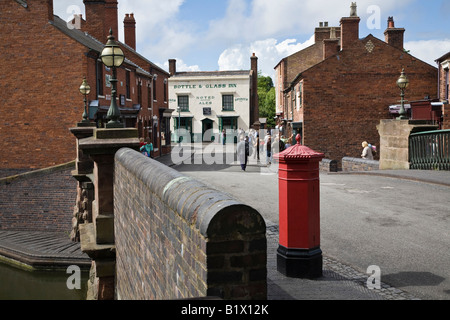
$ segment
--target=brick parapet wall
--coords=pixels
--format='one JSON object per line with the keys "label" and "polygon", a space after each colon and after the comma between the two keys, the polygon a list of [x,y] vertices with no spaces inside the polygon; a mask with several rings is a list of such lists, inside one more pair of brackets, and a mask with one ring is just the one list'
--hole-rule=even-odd
{"label": "brick parapet wall", "polygon": [[69,235],[72,228],[72,218],[75,201],[77,196],[76,189],[77,182],[73,178],[71,172],[76,165],[72,162],[67,164],[35,171],[0,179],[0,230],[17,231],[38,231],[59,232]]}
{"label": "brick parapet wall", "polygon": [[379,161],[373,160],[369,160],[360,158],[356,158],[346,157],[342,159],[342,171],[345,172],[353,172],[370,171],[379,170]]}
{"label": "brick parapet wall", "polygon": [[319,170],[325,172],[338,172],[338,162],[335,160],[328,159],[324,159],[320,162],[319,163]]}
{"label": "brick parapet wall", "polygon": [[137,299],[151,299],[162,300],[212,296],[228,299],[267,299],[267,280],[266,259],[267,251],[265,222],[257,211],[235,200],[228,195],[212,189],[130,149],[121,149],[116,155],[114,194],[115,210],[116,281],[116,294],[118,299],[132,300]]}

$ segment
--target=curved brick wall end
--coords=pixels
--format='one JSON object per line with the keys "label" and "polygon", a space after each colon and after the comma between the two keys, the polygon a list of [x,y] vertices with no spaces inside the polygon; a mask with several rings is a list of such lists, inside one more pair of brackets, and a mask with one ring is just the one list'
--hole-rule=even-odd
{"label": "curved brick wall end", "polygon": [[115,217],[116,270],[117,284],[116,291],[118,299],[176,299],[211,296],[227,299],[246,299],[260,300],[267,298],[267,274],[266,265],[267,259],[266,226],[264,220],[256,210],[234,199],[229,195],[213,189],[164,165],[130,149],[121,149],[116,153],[115,180],[114,189]]}

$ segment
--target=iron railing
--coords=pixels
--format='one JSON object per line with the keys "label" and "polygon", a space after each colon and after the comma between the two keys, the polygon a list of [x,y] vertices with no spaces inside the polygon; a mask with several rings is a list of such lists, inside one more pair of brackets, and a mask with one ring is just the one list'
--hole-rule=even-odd
{"label": "iron railing", "polygon": [[450,130],[437,130],[435,131],[424,132],[413,134],[411,134],[409,141],[409,152],[410,168],[417,170],[443,170],[450,171]]}

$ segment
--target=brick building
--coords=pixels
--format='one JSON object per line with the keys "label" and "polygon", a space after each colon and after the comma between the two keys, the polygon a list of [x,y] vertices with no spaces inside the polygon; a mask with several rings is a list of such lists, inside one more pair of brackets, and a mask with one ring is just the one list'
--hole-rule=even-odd
{"label": "brick building", "polygon": [[[400,91],[396,84],[403,67],[411,83],[406,92],[406,99],[412,101],[437,96],[437,72],[436,68],[412,56],[403,49],[404,29],[395,27],[393,18],[389,18],[388,27],[385,33],[385,42],[371,35],[359,39],[359,28],[360,18],[355,14],[341,19],[340,32],[336,32],[337,28],[330,28],[330,35],[306,50],[315,51],[315,55],[311,54],[297,54],[298,58],[308,60],[297,69],[286,71],[281,68],[292,69],[292,65],[280,63],[276,68],[278,73],[290,75],[280,87],[284,89],[280,97],[280,123],[287,123],[288,135],[292,132],[302,134],[304,144],[313,149],[325,153],[326,157],[339,162],[344,157],[360,157],[362,151],[361,142],[366,141],[378,146],[380,140],[377,127],[381,119],[388,119],[392,117],[389,112],[389,106],[397,104],[400,99]],[[322,57],[318,56],[322,47]]]}
{"label": "brick building", "polygon": [[[111,28],[117,41],[118,40],[118,2],[113,0],[84,0],[86,17],[76,16],[71,24],[53,14],[53,0],[38,0],[32,1],[6,0],[0,2],[0,16],[1,30],[0,56],[3,61],[9,61],[3,67],[0,76],[0,137],[0,146],[3,151],[0,155],[0,168],[29,169],[46,167],[71,161],[75,158],[75,140],[69,129],[81,121],[84,108],[83,96],[78,91],[85,76],[92,90],[88,97],[90,120],[102,127],[111,101],[111,87],[109,80],[113,71],[104,66],[99,57]],[[141,137],[150,138],[155,146],[156,155],[170,151],[170,146],[160,146],[160,128],[163,123],[162,116],[167,108],[167,81],[169,74],[141,55],[136,51],[135,20],[133,14],[127,14],[124,19],[125,39],[118,42],[125,54],[125,62],[117,71],[118,79],[117,94],[123,122],[125,127],[137,127]]]}
{"label": "brick building", "polygon": [[339,27],[330,27],[327,22],[320,22],[319,27],[315,28],[314,39],[314,44],[289,56],[282,59],[275,68],[276,96],[276,112],[279,119],[279,123],[290,121],[295,130],[298,131],[301,127],[301,121],[293,123],[293,109],[287,109],[288,104],[287,95],[284,94],[285,90],[289,88],[292,80],[301,72],[308,69],[323,60],[324,43],[329,43],[330,37],[334,37],[341,32]]}
{"label": "brick building", "polygon": [[450,52],[436,60],[439,66],[438,70],[439,80],[438,78],[439,83],[438,88],[439,92],[438,93],[438,97],[444,104],[443,125],[443,129],[450,130],[450,107],[449,103],[450,89]]}

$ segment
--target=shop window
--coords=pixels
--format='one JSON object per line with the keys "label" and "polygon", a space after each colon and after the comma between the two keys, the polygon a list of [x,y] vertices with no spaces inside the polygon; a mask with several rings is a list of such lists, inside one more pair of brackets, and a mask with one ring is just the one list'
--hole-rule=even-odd
{"label": "shop window", "polygon": [[127,99],[131,99],[131,87],[130,89],[131,83],[131,78],[130,71],[126,71],[126,97]]}

